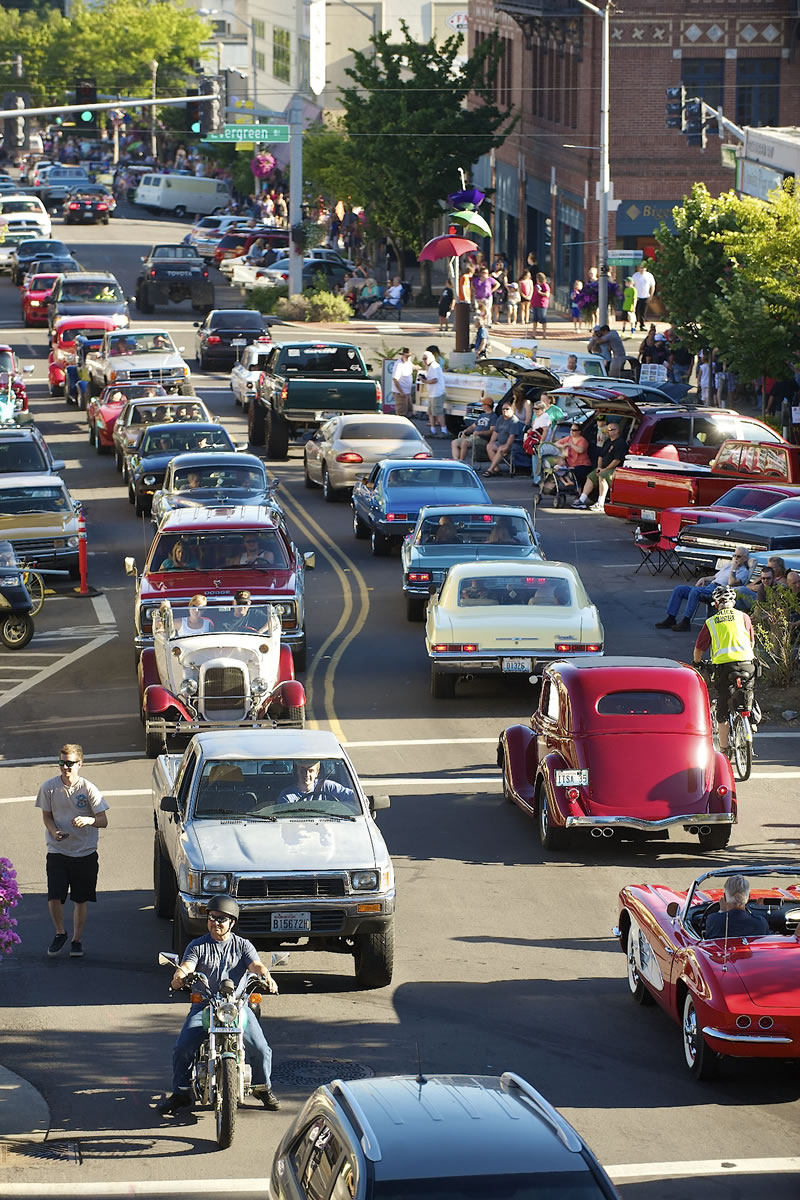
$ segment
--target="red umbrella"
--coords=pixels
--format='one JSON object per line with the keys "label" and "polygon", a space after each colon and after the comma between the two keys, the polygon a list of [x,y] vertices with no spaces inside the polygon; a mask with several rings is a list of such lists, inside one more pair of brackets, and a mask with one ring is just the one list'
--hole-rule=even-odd
{"label": "red umbrella", "polygon": [[458,257],[471,252],[476,252],[478,248],[477,244],[470,239],[448,235],[442,235],[432,239],[423,247],[418,256],[418,261],[434,261],[438,259]]}

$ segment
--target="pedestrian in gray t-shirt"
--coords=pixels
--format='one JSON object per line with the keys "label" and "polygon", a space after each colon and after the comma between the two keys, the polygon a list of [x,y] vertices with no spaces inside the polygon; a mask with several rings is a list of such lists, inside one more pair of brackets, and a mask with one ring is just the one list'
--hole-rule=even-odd
{"label": "pedestrian in gray t-shirt", "polygon": [[604,348],[610,352],[611,358],[608,367],[609,377],[620,378],[626,356],[624,344],[617,330],[611,330],[607,323],[596,328],[588,347],[590,353],[602,353]]}
{"label": "pedestrian in gray t-shirt", "polygon": [[66,744],[61,749],[59,756],[60,775],[49,779],[40,786],[35,805],[41,810],[46,831],[48,906],[56,933],[48,951],[48,957],[55,957],[67,942],[64,918],[64,905],[69,894],[73,902],[73,932],[70,957],[83,957],[82,937],[88,910],[88,903],[96,901],[96,887],[98,872],[98,829],[108,827],[108,805],[100,791],[90,782],[81,777],[80,770],[83,763],[83,750],[79,744]]}

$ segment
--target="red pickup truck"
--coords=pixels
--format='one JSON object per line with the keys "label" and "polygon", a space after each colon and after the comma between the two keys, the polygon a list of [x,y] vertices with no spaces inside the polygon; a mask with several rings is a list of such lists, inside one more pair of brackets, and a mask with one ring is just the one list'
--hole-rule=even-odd
{"label": "red pickup truck", "polygon": [[606,514],[627,519],[649,521],[656,525],[660,513],[666,509],[691,506],[709,506],[736,484],[779,483],[800,483],[800,448],[784,442],[760,443],[729,439],[722,444],[713,462],[707,466],[697,464],[670,462],[652,458],[630,456],[614,474],[605,507]]}

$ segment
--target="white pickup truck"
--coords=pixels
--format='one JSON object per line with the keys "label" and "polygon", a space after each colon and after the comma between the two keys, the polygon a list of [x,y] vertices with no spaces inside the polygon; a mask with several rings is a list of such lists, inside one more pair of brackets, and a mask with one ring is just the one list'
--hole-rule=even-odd
{"label": "white pickup truck", "polygon": [[160,384],[169,392],[178,392],[185,395],[193,394],[190,369],[182,356],[183,347],[176,347],[169,333],[161,328],[129,330],[129,329],[107,332],[98,351],[86,355],[90,394],[99,395],[105,387],[122,382],[127,383],[136,382]]}
{"label": "white pickup truck", "polygon": [[245,347],[239,360],[231,370],[230,385],[236,404],[248,411],[251,399],[255,394],[259,377],[265,366],[272,345],[271,338],[266,337],[259,340]]}
{"label": "white pickup truck", "polygon": [[332,951],[354,956],[356,982],[365,989],[389,985],[393,969],[395,884],[392,862],[373,813],[389,804],[388,797],[367,797],[343,748],[330,732],[277,730],[204,731],[192,737],[183,755],[162,754],[153,769],[154,837],[154,905],[157,917],[173,917],[173,949],[181,955],[190,940],[206,931],[206,911],[211,896],[231,895],[241,908],[237,931],[260,946]]}

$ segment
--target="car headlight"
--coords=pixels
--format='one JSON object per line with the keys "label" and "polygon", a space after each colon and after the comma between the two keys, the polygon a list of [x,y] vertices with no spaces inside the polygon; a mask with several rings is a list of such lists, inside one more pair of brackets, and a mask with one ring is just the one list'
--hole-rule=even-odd
{"label": "car headlight", "polygon": [[262,679],[258,678],[251,681],[251,692],[255,694],[261,694],[270,690],[267,682]]}
{"label": "car headlight", "polygon": [[39,307],[40,305],[40,301],[36,300],[31,300],[29,301],[30,307]]}
{"label": "car headlight", "polygon": [[119,370],[119,369],[112,372],[110,378],[111,376],[112,381],[116,381],[127,380],[129,376],[129,371],[125,370]]}
{"label": "car headlight", "polygon": [[377,870],[351,871],[350,879],[351,885],[351,889],[355,891],[373,891],[377,890],[379,883],[379,873]]}
{"label": "car headlight", "polygon": [[230,880],[228,874],[216,873],[207,873],[203,872],[201,876],[201,890],[205,893],[211,893],[216,894],[228,892],[230,887]]}
{"label": "car headlight", "polygon": [[198,691],[198,685],[196,681],[192,679],[185,679],[180,683],[179,693],[184,696],[192,697],[196,695]]}
{"label": "car headlight", "polygon": [[123,314],[114,314],[112,318],[115,327],[119,328],[126,327],[129,323],[128,318]]}
{"label": "car headlight", "polygon": [[150,487],[156,484],[156,476],[151,474],[147,475],[143,476],[143,482],[146,486]]}
{"label": "car headlight", "polygon": [[66,539],[66,544],[68,548],[74,548],[78,547],[80,538],[77,536],[73,536]]}

